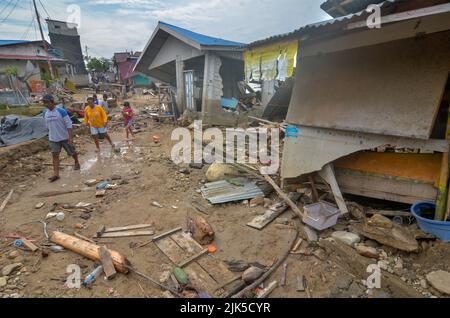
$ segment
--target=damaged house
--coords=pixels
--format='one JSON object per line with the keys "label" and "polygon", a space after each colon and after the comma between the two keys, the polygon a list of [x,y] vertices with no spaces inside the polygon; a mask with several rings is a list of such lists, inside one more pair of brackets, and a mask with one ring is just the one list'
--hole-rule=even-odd
{"label": "damaged house", "polygon": [[[448,141],[450,49],[450,4],[446,1],[386,1],[380,3],[382,28],[368,28],[367,21],[370,14],[365,11],[355,12],[343,10],[349,15],[340,16],[334,8],[332,14],[336,19],[306,26],[294,32],[301,44],[298,58],[293,91],[286,120],[289,125],[289,134],[285,142],[281,172],[286,184],[291,179],[317,172],[322,176],[328,176],[328,183],[337,185],[345,193],[411,204],[420,201],[437,201],[438,209],[447,202],[448,166]],[[364,4],[353,8],[361,10],[367,6],[367,1],[349,1]],[[334,4],[347,1],[327,1]]]}
{"label": "damaged house", "polygon": [[133,70],[171,85],[176,88],[176,103],[180,115],[187,109],[200,113],[202,118],[205,123],[221,125],[234,125],[239,121],[239,116],[232,112],[227,112],[222,109],[223,100],[235,99],[239,98],[242,91],[239,87],[239,83],[244,80],[243,44],[200,34],[175,26],[160,21]]}
{"label": "damaged house", "polygon": [[264,108],[263,119],[274,121],[283,121],[286,117],[292,93],[294,71],[296,66],[299,43],[298,38],[291,34],[275,36],[268,39],[255,42],[248,45],[244,53],[245,71],[245,79],[247,84],[256,86],[261,95],[261,103]]}

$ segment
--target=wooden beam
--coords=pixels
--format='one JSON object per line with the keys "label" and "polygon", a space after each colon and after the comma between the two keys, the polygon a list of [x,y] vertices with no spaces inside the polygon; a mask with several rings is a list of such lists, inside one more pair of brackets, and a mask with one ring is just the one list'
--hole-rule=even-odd
{"label": "wooden beam", "polygon": [[14,189],[12,189],[8,194],[7,196],[2,203],[0,207],[0,214],[4,210],[7,204],[11,198],[14,192]]}
{"label": "wooden beam", "polygon": [[331,188],[337,204],[342,214],[345,214],[349,212],[341,191],[336,179],[333,169],[333,168],[332,164],[328,164],[324,166],[324,168],[319,173],[320,176],[329,184]]}
{"label": "wooden beam", "polygon": [[[85,257],[95,261],[100,261],[99,246],[66,234],[61,232],[53,232],[50,236],[49,240],[54,243]],[[118,272],[126,274],[130,271],[129,270],[130,264],[127,258],[122,255],[118,252],[113,250],[109,250],[112,259],[115,267]]]}
{"label": "wooden beam", "polygon": [[110,228],[106,228],[104,231],[104,233],[118,232],[125,231],[135,230],[139,229],[143,229],[148,228],[154,226],[151,224],[138,224],[140,225],[135,225],[120,227]]}
{"label": "wooden beam", "polygon": [[114,266],[113,261],[109,252],[106,246],[100,246],[99,251],[100,259],[102,263],[104,273],[108,280],[112,279],[116,276],[117,272]]}
{"label": "wooden beam", "polygon": [[187,265],[194,261],[198,258],[208,253],[208,249],[205,249],[200,252],[194,255],[188,259],[182,262],[178,265],[181,269],[182,268]]}
{"label": "wooden beam", "polygon": [[142,231],[137,230],[135,231],[129,231],[115,232],[105,233],[99,238],[115,238],[126,237],[145,236],[150,236],[154,234],[154,231],[148,231],[140,230]]}

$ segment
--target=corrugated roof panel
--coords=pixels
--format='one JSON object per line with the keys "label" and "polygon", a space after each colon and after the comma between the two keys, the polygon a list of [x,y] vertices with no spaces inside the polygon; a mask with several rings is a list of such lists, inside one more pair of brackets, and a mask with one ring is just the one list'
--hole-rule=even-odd
{"label": "corrugated roof panel", "polygon": [[259,188],[255,182],[245,178],[237,178],[227,181],[221,181],[209,183],[205,184],[201,189],[203,197],[213,204],[218,204],[230,202],[239,201],[250,199],[258,197],[264,197],[264,192]]}
{"label": "corrugated roof panel", "polygon": [[20,40],[0,40],[0,46],[14,45],[17,44],[29,43],[32,41]]}
{"label": "corrugated roof panel", "polygon": [[178,33],[182,36],[198,43],[203,46],[218,46],[239,47],[246,44],[242,43],[236,42],[208,36],[201,34],[179,27],[163,22],[158,22],[162,25],[169,28]]}

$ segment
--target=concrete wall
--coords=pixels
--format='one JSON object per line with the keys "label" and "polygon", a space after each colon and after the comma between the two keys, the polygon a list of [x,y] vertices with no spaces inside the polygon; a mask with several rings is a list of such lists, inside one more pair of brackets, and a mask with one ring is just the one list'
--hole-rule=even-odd
{"label": "concrete wall", "polygon": [[190,59],[204,54],[201,51],[196,49],[173,37],[169,37],[159,51],[157,55],[150,66],[150,69],[152,69],[176,60],[178,55],[182,60]]}

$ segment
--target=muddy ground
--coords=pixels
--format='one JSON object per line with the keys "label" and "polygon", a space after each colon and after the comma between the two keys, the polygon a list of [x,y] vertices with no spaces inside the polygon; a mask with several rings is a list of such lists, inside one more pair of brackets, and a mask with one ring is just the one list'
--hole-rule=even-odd
{"label": "muddy ground", "polygon": [[[274,222],[261,231],[249,227],[245,224],[267,209],[261,206],[252,208],[239,202],[219,205],[210,208],[209,215],[200,214],[192,205],[193,201],[208,204],[197,191],[205,181],[206,165],[202,170],[192,169],[189,175],[179,173],[180,167],[170,161],[171,144],[170,136],[174,126],[169,123],[159,124],[147,119],[147,126],[132,143],[127,143],[121,127],[112,130],[112,139],[122,151],[115,154],[107,144],[103,142],[101,154],[96,154],[94,146],[85,130],[77,130],[76,143],[82,165],[81,171],[74,171],[64,153],[63,168],[60,181],[51,185],[46,179],[52,175],[51,158],[44,141],[36,141],[8,149],[0,149],[0,197],[2,201],[12,188],[15,193],[1,216],[0,241],[0,268],[12,263],[20,263],[24,266],[5,278],[6,286],[0,286],[0,297],[163,297],[163,291],[134,274],[120,274],[110,282],[99,278],[90,288],[70,289],[65,286],[67,266],[71,264],[81,265],[83,278],[95,268],[94,262],[69,251],[58,253],[49,252],[48,257],[43,257],[40,251],[33,253],[23,248],[13,247],[14,239],[6,238],[7,234],[21,232],[41,246],[47,243],[41,225],[37,223],[21,225],[29,222],[43,220],[54,203],[76,204],[80,202],[93,203],[95,208],[87,220],[81,218],[85,213],[79,212],[67,213],[63,222],[53,219],[48,220],[49,231],[58,230],[72,235],[76,231],[91,238],[100,225],[114,227],[145,223],[151,223],[156,234],[181,226],[185,227],[187,215],[201,215],[211,224],[216,234],[214,243],[218,252],[211,256],[223,260],[242,260],[270,265],[287,247],[293,231],[287,227],[281,227]],[[277,288],[269,297],[304,298],[308,296],[305,292],[297,292],[297,276],[306,275],[313,297],[368,297],[367,290],[361,280],[367,279],[353,271],[353,260],[332,257],[316,244],[311,244],[304,254],[290,255],[287,260],[287,286]],[[391,262],[395,263],[398,256],[402,261],[402,269],[393,274],[405,285],[406,293],[399,293],[382,282],[382,288],[370,297],[426,297],[444,296],[424,282],[426,273],[438,269],[450,271],[450,249],[448,244],[432,241],[425,244],[419,254],[408,254],[377,245],[385,250]],[[163,272],[172,266],[170,261],[153,243],[140,248],[130,248],[137,243],[147,242],[149,237],[102,239],[98,242],[127,256],[135,268],[158,280]],[[116,190],[108,190],[106,197],[95,198],[95,189],[84,184],[87,179],[109,179],[113,175],[120,175],[122,182]],[[81,192],[45,198],[35,197],[39,192],[77,189]],[[280,267],[266,282],[280,279],[281,271]],[[161,147],[156,147],[151,138],[155,135],[161,136]],[[348,223],[340,222],[334,229],[345,229]],[[46,202],[41,209],[34,208],[38,202]],[[287,211],[280,218],[291,218],[291,214]],[[153,201],[160,203],[164,208],[152,206]],[[84,225],[83,229],[75,229],[77,223]],[[330,230],[320,236],[329,237]],[[271,199],[278,198],[272,193]]]}

